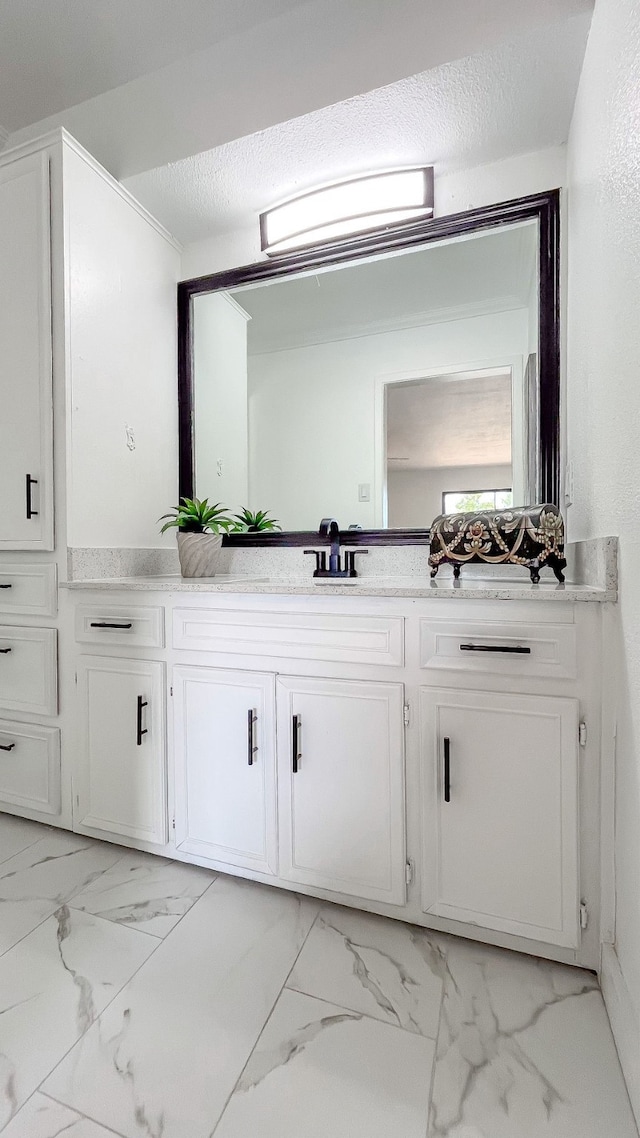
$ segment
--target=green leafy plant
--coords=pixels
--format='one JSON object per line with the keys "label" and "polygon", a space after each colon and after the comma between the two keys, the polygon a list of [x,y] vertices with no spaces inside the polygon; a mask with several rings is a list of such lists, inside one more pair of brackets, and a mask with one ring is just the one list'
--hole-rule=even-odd
{"label": "green leafy plant", "polygon": [[234,527],[234,521],[226,512],[227,508],[220,503],[210,506],[207,498],[200,500],[196,498],[192,499],[182,497],[178,506],[172,508],[170,512],[162,516],[159,521],[167,519],[159,532],[163,533],[171,527],[176,527],[179,531],[194,533],[225,533]]}
{"label": "green leafy plant", "polygon": [[253,532],[276,531],[282,529],[277,520],[270,517],[267,511],[261,510],[254,512],[245,507],[237,514],[233,515],[233,527],[231,532]]}

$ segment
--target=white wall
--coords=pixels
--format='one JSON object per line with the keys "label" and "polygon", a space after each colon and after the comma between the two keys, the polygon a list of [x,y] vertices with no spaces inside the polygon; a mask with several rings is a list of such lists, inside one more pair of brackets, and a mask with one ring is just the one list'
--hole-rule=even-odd
{"label": "white wall", "polygon": [[389,470],[387,478],[388,510],[388,525],[393,528],[426,528],[442,511],[442,496],[444,492],[489,489],[507,488],[512,486],[512,465],[492,466],[471,466],[402,470]]}
{"label": "white wall", "polygon": [[196,493],[199,498],[207,497],[212,502],[221,502],[234,512],[247,505],[248,497],[247,352],[247,315],[234,300],[222,292],[198,296],[194,300],[194,341],[197,345],[195,356],[195,415]]}
{"label": "white wall", "polygon": [[[630,1032],[636,1032],[633,1044],[618,1031],[617,1040],[637,1113],[640,1118],[640,443],[640,6],[636,0],[597,0],[570,136],[569,149],[568,398],[569,454],[574,469],[574,502],[569,512],[570,540],[613,534],[620,536],[620,602],[614,620],[618,673],[610,678],[617,705],[616,840],[616,948],[623,991],[618,1007]],[[604,743],[608,759],[613,752],[614,741],[609,732]],[[604,991],[612,990],[609,976]]]}
{"label": "white wall", "polygon": [[[342,526],[358,523],[365,528],[378,526],[382,492],[380,468],[382,425],[376,418],[376,397],[383,379],[445,367],[491,366],[527,352],[527,310],[507,312],[249,357],[249,489],[251,507],[273,510],[285,529],[314,529],[323,516],[335,516]],[[358,502],[358,486],[364,482],[371,486],[371,502]]]}
{"label": "white wall", "polygon": [[[160,539],[157,520],[177,499],[176,299],[179,254],[176,248],[89,164],[65,146],[65,208],[68,255],[68,406],[72,408],[67,451],[68,544],[73,547],[154,547],[176,540],[168,535]],[[133,431],[134,449],[127,447],[127,427]]]}

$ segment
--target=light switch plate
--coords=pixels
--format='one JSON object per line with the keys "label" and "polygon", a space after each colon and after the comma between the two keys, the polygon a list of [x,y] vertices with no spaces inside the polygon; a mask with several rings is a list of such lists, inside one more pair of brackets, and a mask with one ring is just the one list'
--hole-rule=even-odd
{"label": "light switch plate", "polygon": [[366,483],[358,485],[358,502],[370,502],[370,484]]}

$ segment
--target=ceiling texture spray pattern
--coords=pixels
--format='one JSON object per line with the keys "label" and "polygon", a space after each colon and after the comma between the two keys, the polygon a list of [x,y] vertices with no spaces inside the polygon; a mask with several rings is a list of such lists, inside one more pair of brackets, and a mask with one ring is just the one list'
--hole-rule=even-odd
{"label": "ceiling texture spray pattern", "polygon": [[262,208],[317,185],[320,170],[324,181],[355,176],[379,168],[435,163],[437,175],[556,145],[566,140],[589,27],[589,17],[582,15],[538,31],[489,52],[458,60],[161,168],[125,179],[126,187],[184,243],[255,224]]}
{"label": "ceiling texture spray pattern", "polygon": [[12,147],[62,125],[185,244],[248,228],[266,206],[320,183],[390,166],[435,163],[437,177],[565,143],[594,0],[343,0],[0,0],[0,146],[6,127]]}

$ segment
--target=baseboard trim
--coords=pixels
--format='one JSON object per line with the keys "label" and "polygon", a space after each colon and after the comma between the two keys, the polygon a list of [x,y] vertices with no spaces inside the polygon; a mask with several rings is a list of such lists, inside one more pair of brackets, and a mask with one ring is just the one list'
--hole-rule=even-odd
{"label": "baseboard trim", "polygon": [[637,1125],[640,1130],[640,1026],[614,946],[609,944],[603,944],[601,958],[601,987],[615,1042]]}

